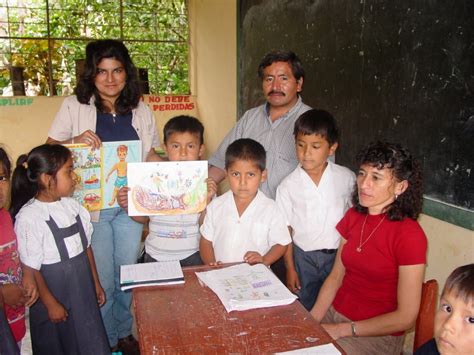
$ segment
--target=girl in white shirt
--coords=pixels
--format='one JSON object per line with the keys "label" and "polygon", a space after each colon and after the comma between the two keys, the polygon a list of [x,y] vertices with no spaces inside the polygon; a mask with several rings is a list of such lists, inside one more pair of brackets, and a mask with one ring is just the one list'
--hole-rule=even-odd
{"label": "girl in white shirt", "polygon": [[93,255],[90,246],[90,239],[92,231],[89,214],[80,204],[70,197],[74,189],[76,176],[73,171],[71,152],[65,146],[53,144],[46,144],[35,148],[28,154],[19,157],[12,181],[12,213],[15,220],[15,231],[17,235],[21,261],[33,269],[40,296],[39,301],[30,308],[30,324],[33,353],[38,354],[109,354],[110,350],[99,308],[105,301],[105,295],[98,278]]}

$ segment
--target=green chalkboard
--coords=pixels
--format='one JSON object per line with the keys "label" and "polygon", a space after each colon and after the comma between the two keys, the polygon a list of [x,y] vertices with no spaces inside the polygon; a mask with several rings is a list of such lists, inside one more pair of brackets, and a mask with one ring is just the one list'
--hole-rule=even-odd
{"label": "green chalkboard", "polygon": [[354,156],[361,147],[378,138],[404,144],[422,161],[425,181],[425,194],[428,199],[455,208],[446,214],[456,215],[458,210],[473,218],[462,218],[460,225],[473,229],[474,205],[474,0],[454,1],[434,0],[430,1],[388,0],[370,1],[312,0],[240,0],[239,5],[239,47],[240,113],[262,102],[261,85],[256,73],[258,64],[265,53],[274,49],[289,49],[296,52],[304,64],[306,75],[302,95],[304,102],[314,107],[325,109],[334,114],[341,128],[341,143],[337,155],[337,162],[355,169]]}

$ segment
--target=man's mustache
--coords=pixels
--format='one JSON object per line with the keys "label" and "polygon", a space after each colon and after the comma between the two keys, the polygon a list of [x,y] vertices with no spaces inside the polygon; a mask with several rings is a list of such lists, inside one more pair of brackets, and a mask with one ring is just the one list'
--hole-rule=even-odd
{"label": "man's mustache", "polygon": [[268,95],[277,94],[279,94],[285,96],[287,95],[283,92],[281,91],[275,91],[273,90],[269,92]]}

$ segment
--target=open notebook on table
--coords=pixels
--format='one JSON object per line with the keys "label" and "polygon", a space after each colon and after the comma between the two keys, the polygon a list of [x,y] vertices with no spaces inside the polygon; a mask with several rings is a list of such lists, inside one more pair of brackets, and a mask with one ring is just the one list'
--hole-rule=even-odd
{"label": "open notebook on table", "polygon": [[125,290],[136,287],[176,284],[184,283],[184,276],[179,261],[160,261],[162,262],[157,262],[129,265],[121,265],[120,278],[121,289]]}

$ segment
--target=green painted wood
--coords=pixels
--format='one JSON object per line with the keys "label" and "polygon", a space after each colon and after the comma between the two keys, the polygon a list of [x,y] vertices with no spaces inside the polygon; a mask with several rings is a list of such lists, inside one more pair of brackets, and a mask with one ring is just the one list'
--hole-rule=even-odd
{"label": "green painted wood", "polygon": [[424,200],[423,209],[423,213],[430,216],[444,221],[453,224],[470,230],[474,230],[474,211],[466,209],[453,205],[425,196]]}

